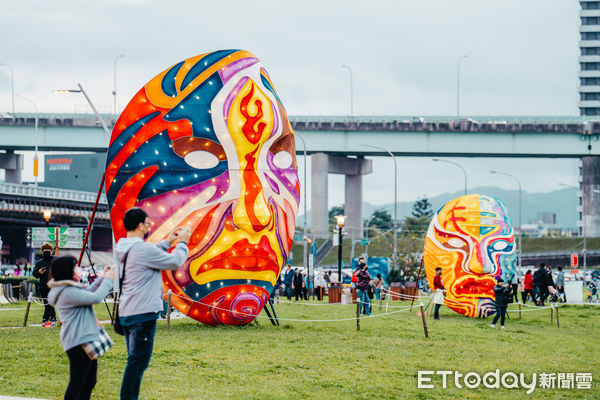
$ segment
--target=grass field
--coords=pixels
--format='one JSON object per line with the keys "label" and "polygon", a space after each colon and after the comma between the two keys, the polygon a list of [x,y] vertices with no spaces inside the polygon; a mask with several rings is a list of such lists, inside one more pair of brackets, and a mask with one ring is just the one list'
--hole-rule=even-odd
{"label": "grass field", "polygon": [[[550,309],[523,313],[521,319],[513,312],[505,330],[490,328],[490,321],[461,317],[443,306],[440,321],[428,320],[430,338],[425,340],[421,318],[414,311],[361,320],[361,331],[356,331],[356,321],[320,322],[304,322],[282,321],[282,327],[275,328],[265,319],[246,327],[205,327],[187,319],[174,320],[169,332],[164,321],[159,321],[152,362],[144,377],[141,399],[306,399],[514,399],[600,399],[600,365],[598,361],[600,338],[600,307],[584,306],[562,306],[560,310],[560,328],[550,324]],[[68,360],[60,345],[58,328],[27,327],[15,329],[0,328],[0,395],[6,395],[61,399],[68,380]],[[435,389],[417,389],[417,370],[446,370],[485,373],[496,369],[505,372],[525,373],[529,382],[532,373],[555,372],[587,372],[593,375],[592,390],[538,389],[528,396],[523,389],[458,389],[450,382],[448,389],[442,389],[440,376],[434,377]],[[123,339],[113,333],[116,344],[99,362],[98,382],[94,392],[95,399],[117,399],[126,358]],[[316,306],[281,304],[276,307],[280,318],[299,319],[337,319],[355,317],[355,305]],[[0,306],[0,327],[19,326],[23,322],[24,307],[22,303]],[[43,310],[38,306],[32,308],[30,323],[39,323]],[[96,308],[100,319],[109,318],[102,304]],[[382,313],[375,305],[374,314]],[[397,306],[406,303],[392,302]]]}

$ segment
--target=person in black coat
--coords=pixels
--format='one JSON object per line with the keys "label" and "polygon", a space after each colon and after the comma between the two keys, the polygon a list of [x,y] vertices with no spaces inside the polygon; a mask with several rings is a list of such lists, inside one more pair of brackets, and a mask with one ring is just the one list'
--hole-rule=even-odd
{"label": "person in black coat", "polygon": [[533,281],[537,294],[536,299],[537,297],[537,303],[539,306],[543,306],[549,293],[548,288],[548,283],[546,267],[546,263],[541,263],[539,267],[535,272],[533,276]]}
{"label": "person in black coat", "polygon": [[303,299],[303,295],[302,291],[303,287],[303,277],[301,273],[299,272],[297,268],[295,270],[295,274],[293,282],[293,286],[295,299],[297,302],[299,298]]}
{"label": "person in black coat", "polygon": [[56,322],[57,321],[54,307],[48,304],[47,297],[50,290],[47,285],[49,280],[50,264],[54,258],[53,255],[53,246],[49,243],[44,243],[41,248],[43,255],[42,259],[37,262],[34,268],[32,275],[39,279],[39,290],[45,306],[43,318],[43,324],[49,321]]}
{"label": "person in black coat", "polygon": [[490,327],[494,327],[500,317],[501,323],[501,328],[504,328],[505,318],[507,308],[508,300],[510,293],[508,288],[508,284],[504,284],[504,280],[501,278],[499,278],[495,287],[494,288],[496,311],[496,315]]}

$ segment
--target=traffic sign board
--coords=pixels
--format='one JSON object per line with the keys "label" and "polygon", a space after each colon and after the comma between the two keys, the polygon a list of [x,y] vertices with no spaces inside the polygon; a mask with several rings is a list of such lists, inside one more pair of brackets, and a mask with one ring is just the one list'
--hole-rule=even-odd
{"label": "traffic sign board", "polygon": [[45,242],[50,242],[60,248],[81,248],[83,245],[83,241],[85,230],[84,228],[60,227],[33,227],[28,229],[27,236],[29,243],[29,247],[34,248],[40,248]]}

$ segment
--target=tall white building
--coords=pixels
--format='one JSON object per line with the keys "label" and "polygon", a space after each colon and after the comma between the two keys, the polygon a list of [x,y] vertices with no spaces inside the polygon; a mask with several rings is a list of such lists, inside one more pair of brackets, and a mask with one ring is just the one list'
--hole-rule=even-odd
{"label": "tall white building", "polygon": [[600,116],[600,1],[596,0],[579,0],[581,8],[580,15],[581,20],[580,31],[580,55],[579,59],[580,65],[580,71],[579,73],[580,81],[579,91],[580,95],[579,108],[581,116]]}

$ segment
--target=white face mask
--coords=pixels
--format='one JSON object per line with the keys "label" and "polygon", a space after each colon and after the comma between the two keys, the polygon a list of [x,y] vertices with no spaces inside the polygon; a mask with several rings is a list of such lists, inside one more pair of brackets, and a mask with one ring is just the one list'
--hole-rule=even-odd
{"label": "white face mask", "polygon": [[83,271],[81,267],[75,267],[74,270],[74,276],[73,280],[76,282],[78,282],[81,280],[82,274]]}

